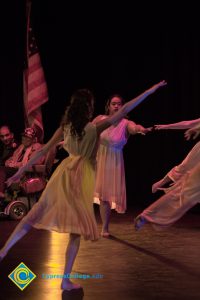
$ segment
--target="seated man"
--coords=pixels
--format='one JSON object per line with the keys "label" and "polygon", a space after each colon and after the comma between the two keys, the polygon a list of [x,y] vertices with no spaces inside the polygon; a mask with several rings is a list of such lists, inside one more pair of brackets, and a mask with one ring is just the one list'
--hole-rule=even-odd
{"label": "seated man", "polygon": [[[35,151],[41,149],[42,145],[36,142],[36,134],[33,128],[26,128],[24,132],[22,134],[22,142],[20,146],[15,150],[12,156],[5,162],[5,166],[0,166],[0,198],[4,198],[5,182],[8,178],[14,174],[21,166],[25,165]],[[37,160],[37,164],[43,164],[44,162],[44,157],[42,157],[38,162]]]}
{"label": "seated man", "polygon": [[14,135],[11,131],[9,127],[6,125],[4,125],[0,127],[0,166],[4,166],[7,159],[11,157],[18,146],[14,139]]}

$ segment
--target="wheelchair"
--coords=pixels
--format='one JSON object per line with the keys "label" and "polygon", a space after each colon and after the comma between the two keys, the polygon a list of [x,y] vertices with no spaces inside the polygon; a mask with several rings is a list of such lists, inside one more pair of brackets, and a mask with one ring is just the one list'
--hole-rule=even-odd
{"label": "wheelchair", "polygon": [[19,183],[14,183],[6,190],[5,194],[5,198],[0,200],[0,217],[4,218],[8,217],[13,220],[21,220],[28,212],[38,200],[47,183],[50,176],[56,153],[56,147],[55,147],[49,151],[45,157],[45,161],[43,165],[35,165],[27,172]]}

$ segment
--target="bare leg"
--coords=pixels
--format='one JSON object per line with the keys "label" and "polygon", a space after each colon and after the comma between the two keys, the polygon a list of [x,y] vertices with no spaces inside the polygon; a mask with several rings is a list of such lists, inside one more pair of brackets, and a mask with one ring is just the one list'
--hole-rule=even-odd
{"label": "bare leg", "polygon": [[[80,243],[80,235],[71,233],[70,236],[69,242],[67,247],[65,259],[65,263],[64,274],[68,276],[69,276],[72,270],[73,265],[79,249]],[[69,290],[81,288],[81,286],[77,284],[73,284],[70,279],[71,278],[63,278],[61,286],[61,289],[65,290]]]}
{"label": "bare leg", "polygon": [[[26,223],[22,220],[17,226],[11,235],[8,239],[4,246],[0,251],[0,261],[5,257],[7,253],[11,248],[13,246],[33,227],[30,224]],[[70,274],[72,269],[73,264],[79,249],[80,241],[80,235],[74,234],[70,234],[70,240],[67,248],[66,255],[66,261],[64,274]],[[74,284],[71,282],[69,278],[64,278],[62,282],[62,289],[65,289],[70,290],[76,288],[80,288],[80,285]]]}
{"label": "bare leg", "polygon": [[4,246],[0,251],[0,261],[5,257],[7,253],[11,248],[12,247],[33,227],[30,224],[26,223],[22,220],[16,227],[13,232],[8,239]]}
{"label": "bare leg", "polygon": [[104,237],[108,237],[109,235],[109,226],[111,210],[110,203],[107,201],[101,201],[100,204],[100,213],[103,225],[102,223],[102,231],[101,235]]}

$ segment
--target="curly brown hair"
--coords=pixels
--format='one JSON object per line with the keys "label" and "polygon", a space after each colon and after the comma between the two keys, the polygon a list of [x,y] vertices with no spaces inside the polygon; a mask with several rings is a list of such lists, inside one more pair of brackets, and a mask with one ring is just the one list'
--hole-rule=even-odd
{"label": "curly brown hair", "polygon": [[86,125],[90,120],[92,118],[93,112],[94,98],[93,94],[90,90],[84,89],[80,89],[73,93],[71,97],[70,105],[67,107],[64,115],[61,122],[61,126],[64,128],[65,125],[70,124],[70,131],[71,135],[79,138],[81,140],[85,133],[84,129]]}

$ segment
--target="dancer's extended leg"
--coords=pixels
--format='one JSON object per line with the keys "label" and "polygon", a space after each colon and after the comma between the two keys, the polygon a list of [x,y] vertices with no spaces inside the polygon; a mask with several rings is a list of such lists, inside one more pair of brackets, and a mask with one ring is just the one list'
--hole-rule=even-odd
{"label": "dancer's extended leg", "polygon": [[6,242],[4,246],[0,251],[0,261],[5,257],[7,253],[11,248],[13,246],[32,228],[32,226],[31,225],[27,223],[22,220],[16,227],[13,232],[10,236]]}

